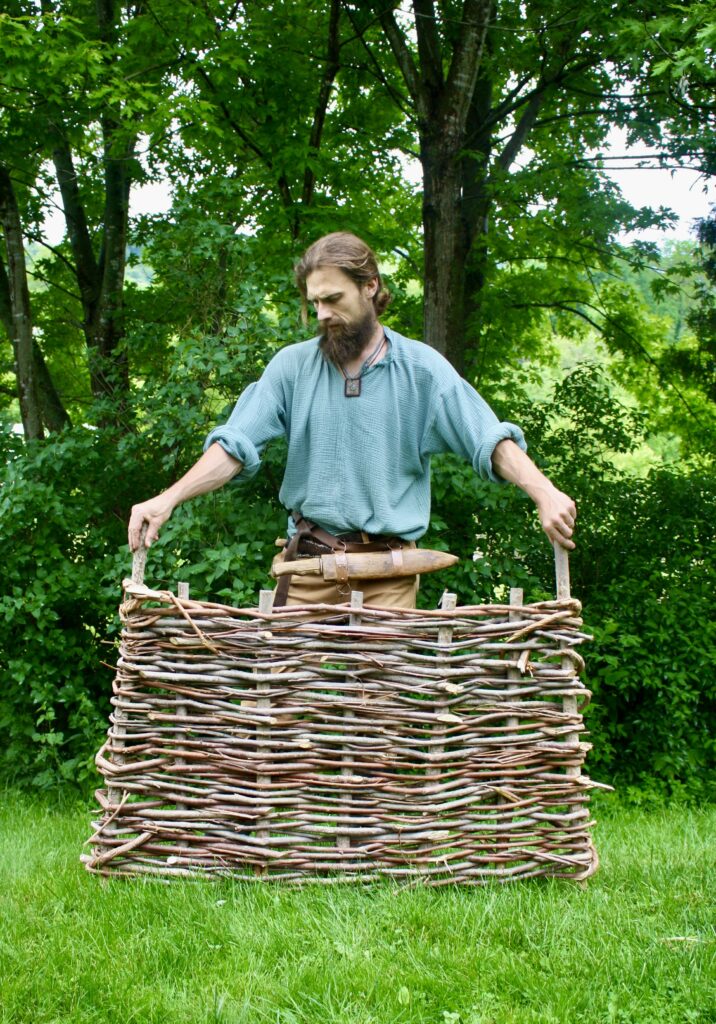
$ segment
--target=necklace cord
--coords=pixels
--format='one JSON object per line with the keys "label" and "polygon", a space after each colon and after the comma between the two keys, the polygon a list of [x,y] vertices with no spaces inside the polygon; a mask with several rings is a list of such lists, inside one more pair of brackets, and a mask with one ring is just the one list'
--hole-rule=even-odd
{"label": "necklace cord", "polygon": [[353,376],[347,374],[342,366],[339,362],[339,367],[346,382],[350,381],[352,382],[359,381],[367,370],[373,365],[381,351],[383,346],[387,339],[384,331],[376,347],[363,364],[357,375]]}

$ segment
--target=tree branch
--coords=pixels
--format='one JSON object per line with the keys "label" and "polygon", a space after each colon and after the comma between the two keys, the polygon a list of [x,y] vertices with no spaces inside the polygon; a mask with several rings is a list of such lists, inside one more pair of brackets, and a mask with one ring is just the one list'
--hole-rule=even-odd
{"label": "tree branch", "polygon": [[[590,303],[582,302],[582,305],[598,314],[608,323],[617,328],[620,333],[632,343],[634,347],[647,362],[652,365],[657,374],[658,378],[671,387],[686,410],[696,423],[702,425],[701,421],[683,394],[673,381],[665,374],[663,369],[640,342],[618,322],[602,310]],[[582,318],[601,334],[605,333],[604,326],[581,309],[568,303],[555,300],[550,302],[515,303],[513,308],[549,308],[560,309]]]}
{"label": "tree branch", "polygon": [[58,284],[37,271],[34,267],[31,273],[31,277],[35,280],[43,282],[49,287],[61,292],[68,296],[75,302],[81,302],[81,296],[72,292],[63,286]]}
{"label": "tree branch", "polygon": [[100,292],[100,276],[99,269],[92,245],[83,204],[81,199],[71,150],[59,127],[54,127],[59,140],[53,151],[53,160],[61,196],[64,215],[68,236],[75,260],[77,281],[86,321],[90,323],[93,319]]}
{"label": "tree branch", "polygon": [[15,358],[17,393],[20,406],[25,439],[42,439],[43,429],[33,355],[33,339],[30,300],[25,259],[22,228],[15,190],[8,169],[0,163],[0,223],[4,236],[7,255],[7,276],[11,316],[11,336]]}
{"label": "tree branch", "polygon": [[534,89],[508,104],[504,101],[493,110],[486,122],[485,127],[490,127],[502,121],[512,113],[530,103],[534,96],[538,95],[551,87],[564,84],[567,79],[573,75],[589,69],[600,60],[596,56],[588,61],[583,61],[571,67],[563,65],[558,72],[551,75],[544,75],[538,82]]}
{"label": "tree branch", "polygon": [[331,0],[331,8],[329,22],[326,58],[326,65],[314,114],[309,141],[309,159],[304,170],[302,201],[303,206],[310,206],[315,186],[315,172],[310,165],[310,157],[319,152],[327,110],[334,82],[340,67],[340,51],[339,32],[341,0]]}
{"label": "tree branch", "polygon": [[377,0],[378,4],[381,9],[376,12],[388,40],[401,73],[421,119],[426,120],[430,118],[432,111],[429,97],[424,88],[419,71],[415,63],[405,38],[395,19],[392,9],[384,7],[385,0]]}
{"label": "tree branch", "polygon": [[492,0],[465,0],[463,11],[464,31],[460,34],[449,71],[445,93],[445,99],[451,110],[448,120],[452,122],[451,131],[457,133],[454,137],[462,137],[482,58],[492,9]]}
{"label": "tree branch", "polygon": [[528,135],[535,123],[541,106],[546,94],[546,90],[534,95],[525,109],[508,142],[497,159],[498,166],[504,172],[508,171],[512,163],[525,142]]}
{"label": "tree branch", "polygon": [[413,0],[414,11],[416,16],[415,23],[422,80],[428,91],[434,94],[438,94],[442,91],[444,84],[440,39],[438,34],[433,0]]}
{"label": "tree branch", "polygon": [[[13,337],[12,305],[10,291],[10,284],[5,263],[0,252],[0,320],[10,341],[12,341]],[[16,396],[16,391],[12,393]]]}
{"label": "tree branch", "polygon": [[[356,24],[354,14],[347,5],[345,10],[356,34],[372,65],[374,75],[381,83],[390,97],[408,121],[413,118],[413,113],[406,103],[405,97],[396,90],[386,77],[380,63],[373,53],[365,37],[365,32]],[[370,73],[367,69],[359,65],[366,73]]]}
{"label": "tree branch", "polygon": [[40,236],[26,230],[25,234],[27,238],[38,243],[44,248],[53,253],[58,259],[64,263],[76,279],[77,271],[75,264],[58,248],[49,244]]}

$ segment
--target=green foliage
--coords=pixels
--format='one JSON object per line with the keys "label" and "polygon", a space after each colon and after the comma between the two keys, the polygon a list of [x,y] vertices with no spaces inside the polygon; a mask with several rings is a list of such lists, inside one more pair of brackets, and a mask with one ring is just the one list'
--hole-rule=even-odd
{"label": "green foliage", "polygon": [[71,432],[45,445],[28,445],[20,454],[13,436],[3,436],[4,467],[0,503],[0,535],[7,554],[0,592],[0,658],[8,669],[0,697],[0,729],[3,735],[3,764],[4,772],[45,787],[65,779],[85,781],[88,777],[90,750],[96,744],[109,708],[110,672],[102,667],[102,661],[111,660],[111,650],[102,644],[114,631],[111,626],[117,590],[112,601],[99,585],[97,567],[117,547],[122,523],[113,501],[124,489],[120,468],[113,456],[111,439],[92,433]]}
{"label": "green foliage", "polygon": [[[716,712],[712,665],[716,656],[716,638],[711,610],[715,556],[711,517],[716,490],[713,470],[676,466],[637,480],[613,468],[613,456],[628,452],[642,440],[643,417],[615,401],[603,376],[588,365],[569,375],[549,398],[538,403],[529,397],[530,378],[512,392],[509,415],[525,427],[534,458],[579,504],[578,547],[571,560],[573,592],[584,602],[586,624],[596,638],[584,652],[594,701],[588,720],[594,748],[590,763],[592,774],[621,788],[646,785],[663,794],[706,796],[716,780],[716,750],[709,726]],[[118,584],[130,569],[124,528],[130,504],[165,487],[194,460],[207,427],[222,416],[225,399],[261,369],[260,347],[247,351],[244,363],[211,336],[191,335],[173,348],[163,384],[146,390],[142,435],[119,438],[109,431],[74,429],[45,442],[24,446],[12,435],[4,435],[6,464],[0,482],[0,539],[7,554],[0,590],[0,657],[9,669],[0,700],[0,731],[5,751],[2,772],[44,786],[68,779],[84,784],[92,778],[91,758],[106,726],[111,673],[117,629]],[[460,564],[447,572],[423,577],[420,605],[436,607],[444,587],[457,592],[460,603],[507,601],[509,587],[522,587],[529,602],[554,593],[552,553],[529,501],[516,489],[479,481],[469,466],[450,456],[434,460],[432,522],[424,544],[460,554]],[[259,590],[272,584],[267,574],[275,537],[285,533],[285,513],[276,502],[284,452],[280,445],[266,452],[264,469],[250,486],[233,486],[178,508],[148,556],[147,583],[174,589],[178,580],[189,582],[193,595],[239,605],[256,605]]]}
{"label": "green foliage", "polygon": [[592,304],[590,312],[612,357],[609,363],[610,375],[636,398],[641,409],[649,415],[651,431],[677,436],[683,454],[689,455],[712,451],[716,445],[716,394],[712,330],[713,292],[708,279],[708,246],[704,240],[701,254],[692,243],[681,243],[667,247],[648,266],[625,265],[618,279],[600,279],[597,283],[598,303]]}
{"label": "green foliage", "polygon": [[594,772],[604,766],[618,786],[639,785],[710,800],[716,795],[716,739],[712,728],[716,715],[716,678],[712,669],[716,655],[716,622],[712,613],[716,578],[716,545],[713,528],[713,511],[716,506],[716,475],[702,471],[682,472],[673,469],[652,472],[644,481],[609,481],[600,494],[604,524],[595,534],[591,550],[576,561],[576,592],[583,596],[586,617],[595,634],[595,642],[587,657],[587,684],[594,689],[594,708],[588,720],[594,736]]}

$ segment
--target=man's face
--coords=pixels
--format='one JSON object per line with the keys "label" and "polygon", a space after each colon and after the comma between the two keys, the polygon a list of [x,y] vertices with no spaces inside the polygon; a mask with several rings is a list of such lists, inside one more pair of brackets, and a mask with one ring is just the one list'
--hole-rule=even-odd
{"label": "man's face", "polygon": [[373,280],[362,286],[357,285],[338,267],[320,267],[308,275],[306,281],[307,300],[315,307],[321,339],[321,348],[327,358],[340,365],[357,358],[370,340],[376,328],[377,320],[372,300],[377,288],[377,280]]}

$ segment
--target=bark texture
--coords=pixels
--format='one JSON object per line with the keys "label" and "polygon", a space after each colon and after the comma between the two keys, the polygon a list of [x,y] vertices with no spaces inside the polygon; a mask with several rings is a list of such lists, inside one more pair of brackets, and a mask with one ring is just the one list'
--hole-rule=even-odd
{"label": "bark texture", "polygon": [[[477,85],[493,0],[465,0],[458,34],[453,43],[447,73],[444,68],[443,45],[438,32],[434,0],[414,0],[415,24],[418,58],[416,62],[392,10],[383,7],[376,10],[417,112],[421,162],[423,171],[423,202],[422,211],[425,253],[424,276],[424,340],[448,358],[459,372],[464,370],[467,266],[485,198],[474,193],[465,201],[465,150],[469,125],[482,110]],[[474,161],[471,170],[475,183],[478,179]]]}
{"label": "bark texture", "polygon": [[[72,424],[55,385],[41,349],[33,333],[32,351],[34,370],[41,420],[45,429],[55,433]],[[4,260],[0,254],[0,321],[13,348],[15,366],[16,362],[10,284]]]}
{"label": "bark texture", "polygon": [[0,223],[3,231],[7,256],[7,275],[10,304],[10,326],[14,352],[17,388],[23,428],[26,439],[41,439],[44,435],[33,351],[32,322],[23,236],[17,200],[8,169],[0,164]]}
{"label": "bark texture", "polygon": [[[579,19],[567,18],[562,25],[552,25],[550,45],[545,45],[535,72],[506,91],[501,100],[494,96],[489,67],[490,41],[488,30],[496,18],[494,0],[466,0],[448,16],[445,6],[432,0],[413,0],[414,38],[394,13],[398,5],[377,0],[369,5],[374,19],[379,22],[403,79],[417,126],[423,175],[424,285],[424,340],[447,357],[461,374],[465,371],[466,354],[476,352],[488,260],[488,237],[490,213],[496,189],[526,142],[551,91],[564,85],[570,77],[602,61],[601,48],[582,45]],[[350,19],[375,66],[369,42],[370,24],[355,15]],[[507,126],[507,140],[496,142]]]}

